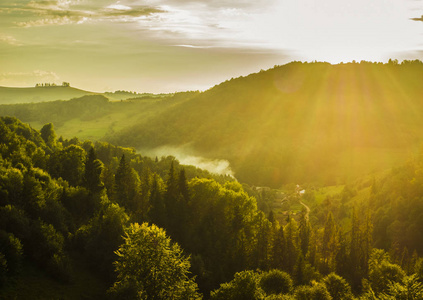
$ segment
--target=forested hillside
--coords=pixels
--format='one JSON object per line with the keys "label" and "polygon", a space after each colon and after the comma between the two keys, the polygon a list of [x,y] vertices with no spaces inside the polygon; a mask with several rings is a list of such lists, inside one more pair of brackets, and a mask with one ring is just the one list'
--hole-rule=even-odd
{"label": "forested hillside", "polygon": [[188,145],[205,157],[228,159],[238,179],[252,184],[279,187],[284,183],[319,182],[325,184],[342,183],[368,173],[388,169],[403,162],[416,153],[423,140],[422,126],[423,64],[419,61],[398,63],[393,61],[387,64],[366,62],[332,65],[328,63],[307,63],[295,62],[255,74],[227,81],[205,92],[190,100],[152,117],[148,122],[142,122],[116,133],[109,140],[117,144],[152,148],[163,145]]}
{"label": "forested hillside", "polygon": [[125,128],[143,121],[144,122],[154,115],[182,102],[190,99],[198,93],[192,92],[167,95],[147,95],[141,96],[125,101],[112,101],[108,98],[111,95],[89,95],[72,99],[68,101],[55,101],[39,103],[25,103],[13,105],[0,105],[0,115],[7,116],[14,116],[30,124],[35,128],[40,128],[47,123],[53,123],[58,134],[68,138],[72,138],[76,136],[81,139],[100,140],[105,140],[106,135],[111,135]]}
{"label": "forested hillside", "polygon": [[134,146],[180,145],[188,143],[203,156],[228,159],[240,180],[259,185],[279,186],[288,182],[319,182],[327,184],[346,181],[370,172],[389,168],[411,156],[423,140],[423,135],[420,129],[423,123],[421,96],[423,92],[423,63],[416,61],[399,64],[393,62],[386,64],[365,62],[334,65],[326,63],[307,63],[295,62],[263,72],[227,81],[168,111],[156,116],[147,123],[142,122],[118,133],[111,139],[115,143]]}
{"label": "forested hillside", "polygon": [[0,124],[0,298],[35,299],[95,299],[107,297],[111,299],[192,299],[201,297],[215,299],[340,299],[423,299],[423,265],[420,227],[423,186],[421,175],[422,161],[419,157],[383,176],[361,180],[343,188],[342,192],[319,199],[319,188],[308,185],[304,194],[296,189],[284,192],[286,201],[312,207],[293,214],[288,205],[284,219],[276,220],[273,210],[267,215],[257,208],[257,199],[244,192],[256,193],[260,202],[266,198],[266,189],[259,192],[228,177],[216,176],[190,166],[181,166],[171,157],[152,159],[141,156],[132,149],[114,146],[107,143],[58,138],[51,123],[45,124],[39,132],[13,118],[1,117]]}
{"label": "forested hillside", "polygon": [[[415,154],[423,142],[423,122],[421,97],[423,93],[423,64],[419,61],[390,62],[386,64],[365,62],[333,65],[326,63],[308,63],[294,62],[268,70],[224,82],[204,92],[192,92],[163,95],[139,94],[120,92],[86,96],[68,101],[11,105],[0,105],[0,115],[14,116],[38,129],[46,123],[53,122],[58,133],[66,138],[77,136],[83,139],[108,141],[116,144],[154,152],[155,148],[164,146],[182,151],[189,150],[188,154],[207,158],[228,160],[237,178],[242,181],[258,186],[269,186],[278,188],[287,183],[343,184],[370,173],[382,171],[401,164]],[[125,101],[111,101],[120,97],[131,97]]]}

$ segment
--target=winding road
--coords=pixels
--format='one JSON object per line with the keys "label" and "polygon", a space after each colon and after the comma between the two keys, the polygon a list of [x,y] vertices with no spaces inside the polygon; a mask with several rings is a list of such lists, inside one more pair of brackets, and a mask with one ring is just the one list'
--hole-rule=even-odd
{"label": "winding road", "polygon": [[305,216],[308,221],[309,219],[310,208],[304,203],[300,200],[299,199],[299,203],[305,207],[306,211],[306,216]]}

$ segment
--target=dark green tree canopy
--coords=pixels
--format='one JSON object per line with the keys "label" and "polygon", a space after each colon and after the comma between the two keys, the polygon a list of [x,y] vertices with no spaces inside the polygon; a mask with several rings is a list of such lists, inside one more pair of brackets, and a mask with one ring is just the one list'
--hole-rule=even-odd
{"label": "dark green tree canopy", "polygon": [[125,240],[123,244],[116,253],[118,255],[118,259],[115,264],[117,275],[117,280],[110,290],[111,295],[119,299],[123,296],[132,295],[133,299],[195,299],[200,297],[197,291],[197,285],[189,275],[190,262],[188,258],[184,256],[181,249],[178,244],[172,243],[169,237],[167,237],[165,231],[155,225],[149,226],[146,222],[140,225],[136,223],[130,225],[126,232]]}

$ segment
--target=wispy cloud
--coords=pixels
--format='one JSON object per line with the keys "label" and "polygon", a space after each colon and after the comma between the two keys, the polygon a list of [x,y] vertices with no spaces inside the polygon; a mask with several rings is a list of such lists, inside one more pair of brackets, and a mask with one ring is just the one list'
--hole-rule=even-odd
{"label": "wispy cloud", "polygon": [[22,43],[18,41],[15,37],[11,36],[12,35],[2,34],[0,32],[0,43],[3,43],[15,46],[21,46],[22,44]]}
{"label": "wispy cloud", "polygon": [[101,3],[84,1],[84,6],[80,0],[51,0],[33,1],[21,5],[15,4],[0,6],[0,13],[18,13],[26,15],[26,20],[15,22],[18,26],[23,27],[45,26],[52,25],[80,24],[92,21],[134,22],[140,17],[148,16],[154,13],[163,12],[156,7],[141,5],[130,6],[117,3],[106,6]]}
{"label": "wispy cloud", "polygon": [[158,40],[168,45],[173,46],[206,48],[211,47],[243,47],[243,43],[251,43],[245,40],[242,33],[244,29],[242,24],[248,23],[252,16],[276,0],[259,0],[255,1],[239,0],[196,1],[192,0],[125,0],[113,2],[98,0],[43,0],[19,1],[5,0],[0,6],[0,17],[7,14],[14,24],[22,28],[76,24],[127,23],[132,23],[131,31],[135,39],[142,36],[143,39]]}

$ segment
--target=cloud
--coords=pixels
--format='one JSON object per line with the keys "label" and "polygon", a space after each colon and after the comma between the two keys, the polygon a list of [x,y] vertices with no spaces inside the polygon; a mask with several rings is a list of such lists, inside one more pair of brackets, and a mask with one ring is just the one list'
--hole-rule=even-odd
{"label": "cloud", "polygon": [[148,16],[155,13],[162,13],[165,11],[152,7],[131,7],[125,6],[125,8],[120,7],[115,5],[116,6],[111,6],[107,7],[100,12],[99,15],[100,18],[126,17],[128,17],[138,18],[139,17]]}
{"label": "cloud", "polygon": [[[4,6],[3,11],[7,13],[24,13],[26,18],[23,21],[15,22],[18,26],[23,27],[46,26],[53,25],[81,24],[90,21],[134,22],[139,18],[148,16],[155,13],[164,12],[156,7],[141,5],[129,6],[117,3],[103,7],[103,3],[89,2],[84,1],[85,5],[82,5],[82,2],[77,0],[51,0],[33,1],[33,0],[24,5],[14,5]],[[3,12],[0,7],[0,14]]]}
{"label": "cloud", "polygon": [[3,43],[14,46],[20,46],[23,44],[17,40],[17,39],[10,35],[0,33],[0,43]]}
{"label": "cloud", "polygon": [[216,9],[235,8],[247,9],[265,7],[276,1],[274,0],[258,0],[254,1],[248,0],[212,0],[214,1],[206,0],[165,0],[167,1],[159,0],[150,0],[150,2],[159,5],[180,6],[178,7],[187,6],[205,6],[212,9]]}
{"label": "cloud", "polygon": [[170,46],[176,45],[187,48],[232,47],[243,48],[244,37],[240,37],[243,30],[242,25],[249,21],[252,14],[274,0],[259,0],[254,2],[245,0],[226,0],[210,1],[202,0],[198,1],[188,0],[124,0],[115,2],[96,0],[32,0],[25,3],[21,1],[12,4],[12,0],[6,0],[0,7],[6,11],[0,12],[0,16],[8,14],[15,25],[25,28],[34,27],[92,23],[133,23],[131,27],[126,28],[135,39],[141,38],[159,41]]}
{"label": "cloud", "polygon": [[176,47],[188,48],[199,49],[211,49],[216,47],[212,46],[201,46],[186,44],[182,44],[178,45],[173,45]]}

